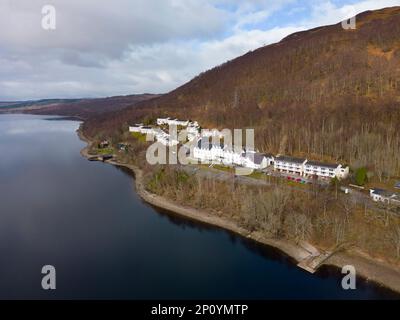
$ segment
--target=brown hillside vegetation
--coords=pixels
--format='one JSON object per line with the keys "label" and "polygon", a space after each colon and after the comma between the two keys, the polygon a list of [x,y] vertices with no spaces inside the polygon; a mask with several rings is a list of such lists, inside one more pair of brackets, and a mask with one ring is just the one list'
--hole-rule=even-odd
{"label": "brown hillside vegetation", "polygon": [[9,110],[5,107],[1,111],[11,112],[10,111],[27,113],[31,114],[56,115],[78,117],[85,120],[97,115],[113,111],[119,111],[127,107],[134,107],[137,103],[157,97],[160,95],[146,94],[137,94],[139,95],[118,96],[102,98],[84,99],[77,99],[77,101],[56,102],[52,102],[48,104],[40,104],[36,105],[35,102],[26,107],[16,108]]}
{"label": "brown hillside vegetation", "polygon": [[110,115],[97,117],[85,123],[84,130],[88,136],[107,136],[118,135],[127,130],[127,123],[164,115],[198,120],[203,127],[232,128],[256,128],[256,143],[258,148],[264,151],[306,155],[322,159],[338,160],[349,163],[354,167],[369,166],[379,179],[400,175],[400,6],[374,11],[368,11],[357,16],[357,30],[344,30],[340,23],[290,35],[278,43],[263,47],[201,74],[186,84],[163,96],[140,103],[133,108],[128,108]]}

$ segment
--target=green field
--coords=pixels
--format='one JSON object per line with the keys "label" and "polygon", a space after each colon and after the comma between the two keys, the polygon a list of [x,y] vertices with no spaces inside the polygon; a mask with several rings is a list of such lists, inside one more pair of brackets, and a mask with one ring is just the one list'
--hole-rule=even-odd
{"label": "green field", "polygon": [[144,134],[142,134],[138,132],[134,132],[130,134],[133,135],[131,136],[142,142],[146,142],[146,135]]}

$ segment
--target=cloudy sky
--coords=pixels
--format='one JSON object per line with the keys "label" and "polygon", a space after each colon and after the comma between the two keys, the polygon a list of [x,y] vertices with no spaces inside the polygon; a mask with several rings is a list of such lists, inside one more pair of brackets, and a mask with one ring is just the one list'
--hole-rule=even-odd
{"label": "cloudy sky", "polygon": [[[0,101],[48,98],[98,97],[139,93],[162,93],[167,92],[186,82],[199,73],[256,48],[278,41],[290,33],[322,25],[336,23],[362,11],[390,6],[400,5],[400,0],[196,0],[0,0]],[[53,5],[56,10],[56,29],[49,31],[42,28],[42,9],[43,5]]]}

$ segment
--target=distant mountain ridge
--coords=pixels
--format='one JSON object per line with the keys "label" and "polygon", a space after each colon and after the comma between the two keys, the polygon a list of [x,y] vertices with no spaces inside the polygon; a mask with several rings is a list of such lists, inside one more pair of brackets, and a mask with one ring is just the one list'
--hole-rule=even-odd
{"label": "distant mountain ridge", "polygon": [[6,108],[10,109],[27,107],[32,106],[44,106],[52,104],[65,103],[69,103],[76,102],[81,100],[83,99],[40,99],[42,100],[37,100],[17,101],[0,101],[0,108]]}
{"label": "distant mountain ridge", "polygon": [[139,102],[157,97],[160,95],[146,94],[139,94],[137,95],[119,96],[103,98],[66,99],[47,99],[27,101],[7,102],[0,102],[0,113],[24,113],[35,114],[58,115],[75,117],[85,119],[107,112],[121,110],[129,106],[133,106]]}

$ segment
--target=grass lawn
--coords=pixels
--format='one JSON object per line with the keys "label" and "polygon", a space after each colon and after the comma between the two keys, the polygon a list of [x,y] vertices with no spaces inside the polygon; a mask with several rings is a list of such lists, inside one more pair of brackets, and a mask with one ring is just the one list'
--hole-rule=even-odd
{"label": "grass lawn", "polygon": [[254,171],[247,177],[250,177],[256,179],[263,179],[267,176],[262,172],[256,171]]}
{"label": "grass lawn", "polygon": [[306,188],[309,188],[309,184],[306,184],[295,181],[290,180],[282,179],[284,182],[286,184],[290,186]]}
{"label": "grass lawn", "polygon": [[146,135],[144,134],[138,133],[140,132],[135,132],[131,133],[133,137],[140,141],[145,143],[146,141]]}
{"label": "grass lawn", "polygon": [[221,165],[213,165],[212,169],[213,168],[214,168],[218,170],[229,172],[233,172],[233,168]]}
{"label": "grass lawn", "polygon": [[114,149],[110,147],[106,148],[100,149],[97,150],[97,154],[103,155],[112,154],[114,153]]}

